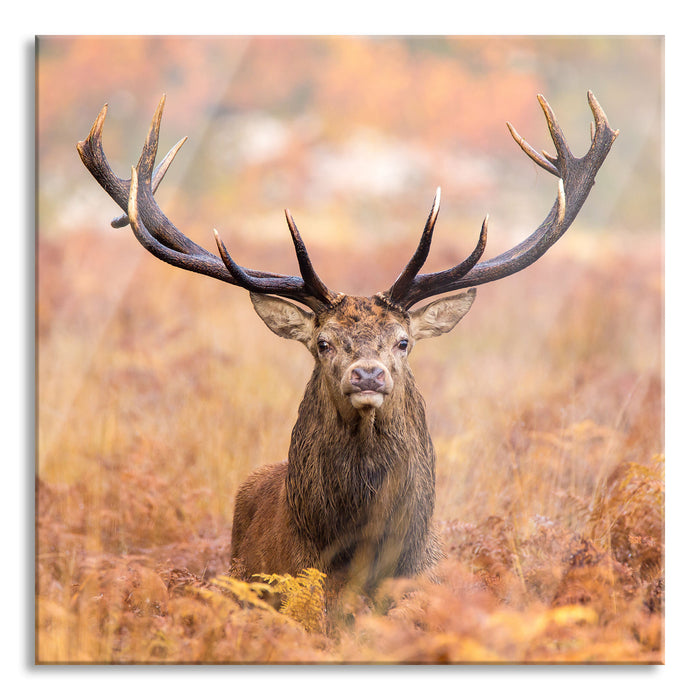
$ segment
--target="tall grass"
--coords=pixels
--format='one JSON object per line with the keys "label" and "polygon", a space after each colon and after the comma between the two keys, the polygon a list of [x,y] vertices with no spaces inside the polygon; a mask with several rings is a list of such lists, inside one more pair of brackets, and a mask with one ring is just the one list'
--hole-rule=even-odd
{"label": "tall grass", "polygon": [[[233,498],[236,488],[256,465],[283,459],[312,360],[303,348],[273,336],[256,317],[244,292],[164,265],[143,253],[130,236],[101,238],[87,232],[38,245],[38,302],[37,659],[40,663],[401,662],[659,662],[663,660],[663,488],[662,261],[658,239],[618,236],[591,248],[585,231],[573,231],[534,268],[479,290],[472,312],[449,336],[419,344],[410,359],[426,402],[438,459],[436,511],[447,553],[437,580],[389,581],[374,600],[347,599],[341,614],[312,632],[288,615],[247,604],[213,583],[213,576],[226,573]],[[319,251],[314,261],[331,286],[362,294],[385,288],[395,276],[395,250],[378,251],[374,268],[351,248]],[[253,249],[256,266],[278,269],[281,263],[263,249]]]}

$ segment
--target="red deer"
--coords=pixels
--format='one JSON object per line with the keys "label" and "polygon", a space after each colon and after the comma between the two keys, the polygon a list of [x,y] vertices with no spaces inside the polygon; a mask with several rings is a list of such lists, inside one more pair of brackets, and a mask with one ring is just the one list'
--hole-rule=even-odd
{"label": "red deer", "polygon": [[[219,257],[196,244],[177,229],[157,206],[153,194],[183,141],[176,145],[154,171],[164,97],[155,114],[138,164],[128,180],[116,177],[108,163],[101,144],[107,105],[102,109],[86,139],[77,145],[83,163],[126,215],[114,220],[113,226],[130,225],[137,239],[153,255],[171,265],[207,275],[247,290],[258,315],[276,335],[303,343],[316,360],[293,430],[287,461],[263,467],[248,477],[236,496],[232,532],[231,573],[246,579],[257,573],[297,573],[310,566],[369,590],[387,576],[411,576],[430,569],[442,555],[432,521],[435,499],[435,457],[421,397],[408,364],[408,356],[417,341],[449,332],[469,310],[476,295],[475,287],[518,272],[538,260],[569,228],[589,193],[616,136],[594,95],[587,93],[594,119],[591,148],[582,159],[572,156],[550,105],[538,95],[557,154],[536,151],[507,123],[514,140],[537,165],[558,178],[558,196],[538,230],[513,248],[487,261],[480,261],[486,245],[488,216],[484,221],[476,248],[464,261],[449,269],[431,273],[419,273],[427,258],[440,204],[439,188],[415,253],[389,289],[369,297],[352,296],[330,290],[318,276],[289,211],[284,210],[302,276],[287,276],[245,268],[233,260],[215,230]],[[413,305],[430,297],[466,289],[458,294],[439,298],[415,310]]]}

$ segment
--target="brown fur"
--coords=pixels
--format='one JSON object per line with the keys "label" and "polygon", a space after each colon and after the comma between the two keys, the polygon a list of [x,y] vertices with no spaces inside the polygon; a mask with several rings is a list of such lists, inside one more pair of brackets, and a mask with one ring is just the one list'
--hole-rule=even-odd
{"label": "brown fur", "polygon": [[[312,566],[363,589],[370,589],[386,576],[412,576],[433,566],[442,554],[431,524],[435,499],[435,457],[427,426],[424,405],[406,358],[417,338],[448,331],[467,311],[474,294],[462,295],[433,303],[436,308],[450,310],[457,301],[461,305],[448,326],[425,330],[424,309],[410,313],[392,307],[381,298],[345,297],[330,310],[311,315],[286,301],[253,296],[257,311],[275,333],[304,342],[317,361],[299,408],[298,419],[292,432],[288,461],[263,468],[250,475],[236,496],[232,535],[232,573],[246,579],[256,573],[295,573]],[[385,380],[392,387],[379,407],[354,407],[344,391],[352,366],[372,367],[378,363],[387,370]],[[328,342],[334,349],[332,356],[319,350],[318,341]],[[262,307],[274,307],[274,317]],[[292,318],[298,311],[302,319]]]}

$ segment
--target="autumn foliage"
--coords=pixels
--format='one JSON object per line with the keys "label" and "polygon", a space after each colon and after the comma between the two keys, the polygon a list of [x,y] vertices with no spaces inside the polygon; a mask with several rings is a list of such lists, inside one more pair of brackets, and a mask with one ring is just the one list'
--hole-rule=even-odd
{"label": "autumn foliage", "polygon": [[[255,466],[283,459],[311,362],[304,349],[269,334],[241,290],[166,266],[145,253],[127,229],[109,232],[108,219],[117,213],[83,170],[73,149],[106,99],[116,100],[104,136],[120,165],[134,157],[164,82],[171,81],[164,123],[168,146],[205,116],[242,129],[270,118],[289,125],[278,151],[257,161],[238,143],[226,152],[225,141],[195,146],[190,176],[162,193],[178,225],[211,249],[206,227],[230,231],[237,260],[252,267],[288,272],[294,264],[281,210],[291,205],[319,271],[332,287],[362,294],[387,288],[417,241],[436,184],[442,184],[446,206],[437,227],[431,270],[451,264],[473,247],[478,220],[504,180],[509,194],[546,190],[546,205],[523,193],[506,218],[493,217],[486,257],[497,253],[545,214],[555,195],[553,180],[520,183],[501,158],[513,145],[491,130],[489,115],[471,107],[480,99],[505,102],[508,116],[529,138],[539,118],[533,98],[547,76],[513,58],[537,51],[535,40],[513,39],[510,53],[489,38],[429,40],[181,40],[165,37],[148,41],[118,39],[120,68],[105,69],[103,38],[67,38],[48,41],[39,56],[39,197],[37,267],[36,661],[40,663],[662,663],[664,659],[664,501],[663,251],[654,220],[642,234],[618,221],[580,220],[541,262],[518,275],[480,288],[472,312],[450,335],[417,346],[410,361],[424,397],[437,456],[436,515],[446,556],[432,577],[386,581],[371,599],[351,592],[332,596],[321,573],[310,570],[295,578],[264,572],[250,584],[227,577],[233,493]],[[353,130],[358,123],[373,128],[370,144],[403,143],[439,157],[377,203],[368,190],[321,188],[328,165],[354,163]],[[493,168],[434,183],[434,174],[451,172],[450,152],[494,155]],[[133,109],[125,91],[126,75],[137,75],[145,104]],[[594,209],[612,195],[602,170],[588,206]],[[77,72],[99,84],[106,97],[70,87]],[[223,65],[244,67],[222,85]],[[599,95],[614,128],[624,127]],[[586,110],[584,91],[574,109]]]}

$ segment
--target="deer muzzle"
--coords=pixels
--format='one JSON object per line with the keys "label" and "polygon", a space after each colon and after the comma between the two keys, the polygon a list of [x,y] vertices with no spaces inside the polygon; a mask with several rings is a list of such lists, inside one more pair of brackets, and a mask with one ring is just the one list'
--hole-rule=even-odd
{"label": "deer muzzle", "polygon": [[370,361],[362,360],[352,364],[345,372],[341,385],[342,391],[349,399],[354,409],[373,408],[380,408],[385,398],[393,389],[393,380],[389,371],[383,364],[377,361]]}

